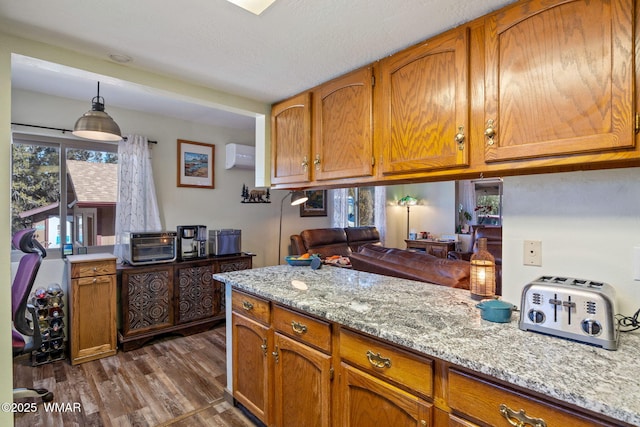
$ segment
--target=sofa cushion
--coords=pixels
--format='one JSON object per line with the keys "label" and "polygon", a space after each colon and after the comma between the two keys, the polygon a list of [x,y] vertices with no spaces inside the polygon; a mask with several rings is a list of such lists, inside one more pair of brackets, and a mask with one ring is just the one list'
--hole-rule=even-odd
{"label": "sofa cushion", "polygon": [[335,255],[346,256],[350,256],[352,252],[348,245],[345,230],[341,228],[323,228],[321,229],[309,229],[301,232],[300,236],[307,252],[311,254],[318,254],[324,257]]}
{"label": "sofa cushion", "polygon": [[354,252],[358,252],[361,246],[368,244],[374,243],[380,245],[380,236],[379,232],[375,226],[363,226],[361,227],[349,227],[345,228],[347,238],[347,242],[350,248]]}

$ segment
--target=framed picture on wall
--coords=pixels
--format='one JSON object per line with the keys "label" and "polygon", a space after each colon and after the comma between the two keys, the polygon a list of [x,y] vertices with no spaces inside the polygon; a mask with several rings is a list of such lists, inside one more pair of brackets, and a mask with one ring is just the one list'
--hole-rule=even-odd
{"label": "framed picture on wall", "polygon": [[177,187],[214,188],[214,167],[215,145],[177,139]]}
{"label": "framed picture on wall", "polygon": [[300,205],[300,217],[327,216],[327,190],[308,190],[304,192],[307,195],[308,199],[306,202]]}

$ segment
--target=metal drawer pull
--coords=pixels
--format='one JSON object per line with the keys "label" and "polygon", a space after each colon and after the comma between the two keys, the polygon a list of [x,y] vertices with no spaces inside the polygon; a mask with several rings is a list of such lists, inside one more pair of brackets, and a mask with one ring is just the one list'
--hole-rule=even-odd
{"label": "metal drawer pull", "polygon": [[378,368],[390,368],[391,366],[391,360],[390,358],[386,358],[381,356],[380,353],[375,354],[370,350],[368,350],[366,354],[369,362],[375,367]]}
{"label": "metal drawer pull", "polygon": [[267,356],[267,342],[266,338],[263,338],[263,345],[262,343],[261,348],[265,357]]}
{"label": "metal drawer pull", "polygon": [[543,419],[530,417],[525,414],[525,410],[522,409],[518,412],[516,412],[511,409],[505,404],[501,404],[499,408],[500,412],[508,422],[512,425],[516,427],[524,427],[528,426],[537,427],[546,427],[546,423]]}
{"label": "metal drawer pull", "polygon": [[279,355],[278,346],[275,346],[275,348],[272,354],[275,359],[275,360],[276,365],[279,361]]}
{"label": "metal drawer pull", "polygon": [[253,304],[248,301],[243,301],[242,304],[243,308],[248,311],[252,310],[254,306],[253,305]]}
{"label": "metal drawer pull", "polygon": [[301,323],[294,321],[292,321],[291,324],[292,330],[296,333],[301,335],[307,332],[307,326]]}

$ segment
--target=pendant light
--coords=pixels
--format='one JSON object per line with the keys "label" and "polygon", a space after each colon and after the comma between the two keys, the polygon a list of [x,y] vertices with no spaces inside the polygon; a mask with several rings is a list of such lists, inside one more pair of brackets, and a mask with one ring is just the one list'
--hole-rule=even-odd
{"label": "pendant light", "polygon": [[102,141],[120,141],[122,138],[120,128],[110,116],[104,110],[104,98],[101,97],[99,92],[100,88],[100,83],[98,82],[97,96],[92,99],[92,109],[84,114],[76,121],[73,132],[73,135],[83,138]]}

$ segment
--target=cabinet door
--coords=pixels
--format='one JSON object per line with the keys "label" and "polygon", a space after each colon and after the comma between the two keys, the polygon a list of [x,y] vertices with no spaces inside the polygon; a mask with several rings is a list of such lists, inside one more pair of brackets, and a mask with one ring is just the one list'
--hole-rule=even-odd
{"label": "cabinet door", "polygon": [[91,277],[82,277],[71,281],[72,288],[71,295],[71,309],[70,313],[71,323],[70,331],[71,337],[71,363],[76,364],[116,354],[117,343],[116,338],[116,283],[115,274]]}
{"label": "cabinet door", "polygon": [[208,318],[221,313],[221,283],[212,279],[213,267],[209,262],[203,264],[193,264],[180,267],[176,267],[177,293],[176,297],[177,303],[176,308],[177,316],[176,323],[179,324]]}
{"label": "cabinet door", "polygon": [[272,159],[271,184],[301,183],[308,182],[310,178],[310,170],[309,165],[311,154],[311,93],[305,93],[280,103],[273,105],[271,116],[271,146]]}
{"label": "cabinet door", "polygon": [[374,426],[405,427],[430,426],[432,417],[432,405],[425,401],[415,396],[374,377],[356,369],[342,362],[343,382],[343,416],[341,425],[345,427],[365,427]]}
{"label": "cabinet door", "polygon": [[253,414],[266,424],[270,425],[270,386],[271,382],[270,369],[272,359],[268,349],[273,348],[270,341],[269,328],[234,312],[232,316],[232,348],[233,366],[233,397]]}
{"label": "cabinet door", "polygon": [[123,320],[122,325],[123,335],[128,336],[138,333],[142,333],[171,326],[173,325],[173,268],[169,267],[134,269],[122,272],[122,286],[121,291]]}
{"label": "cabinet door", "polygon": [[315,137],[313,147],[313,176],[315,180],[324,180],[367,176],[371,176],[373,172],[372,89],[372,67],[366,67],[322,85],[314,93],[314,127]]}
{"label": "cabinet door", "polygon": [[566,1],[530,0],[518,2],[515,6],[487,18],[485,28],[486,45],[485,110],[488,130],[491,126],[496,136],[485,140],[485,158],[486,162],[613,150],[634,146],[633,61],[633,0],[580,0]]}
{"label": "cabinet door", "polygon": [[469,74],[468,29],[464,27],[434,38],[425,43],[396,54],[381,61],[380,72],[381,97],[378,110],[380,114],[379,122],[383,157],[382,174],[391,174],[424,171],[468,165],[468,137],[469,97]]}
{"label": "cabinet door", "polygon": [[279,427],[328,427],[330,423],[330,411],[331,357],[276,332],[274,342],[274,409],[275,425]]}

